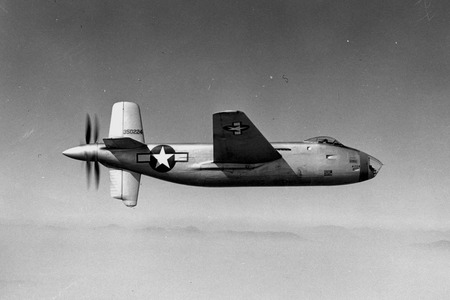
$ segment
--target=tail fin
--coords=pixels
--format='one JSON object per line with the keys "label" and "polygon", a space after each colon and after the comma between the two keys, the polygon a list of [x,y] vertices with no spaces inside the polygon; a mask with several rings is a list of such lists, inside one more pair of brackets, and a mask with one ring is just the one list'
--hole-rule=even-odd
{"label": "tail fin", "polygon": [[110,127],[109,134],[109,138],[113,138],[128,137],[142,143],[145,143],[142,124],[140,111],[139,107],[136,103],[130,102],[118,102],[113,105],[111,117]]}
{"label": "tail fin", "polygon": [[110,169],[110,191],[111,197],[122,200],[125,205],[129,207],[133,207],[137,205],[137,201],[138,197],[140,181],[141,174],[134,172],[123,170],[114,169]]}

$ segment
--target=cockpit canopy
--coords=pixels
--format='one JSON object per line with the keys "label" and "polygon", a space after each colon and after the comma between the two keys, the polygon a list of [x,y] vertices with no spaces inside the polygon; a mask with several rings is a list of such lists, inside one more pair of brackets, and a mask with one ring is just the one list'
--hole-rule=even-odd
{"label": "cockpit canopy", "polygon": [[307,142],[311,143],[328,144],[338,146],[344,146],[343,144],[338,141],[334,138],[327,136],[318,136],[320,137],[316,137],[310,138],[304,141]]}

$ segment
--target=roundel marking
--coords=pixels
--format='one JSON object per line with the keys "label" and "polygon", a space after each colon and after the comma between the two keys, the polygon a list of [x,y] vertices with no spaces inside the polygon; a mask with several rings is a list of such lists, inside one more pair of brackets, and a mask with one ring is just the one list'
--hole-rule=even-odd
{"label": "roundel marking", "polygon": [[246,125],[242,125],[242,123],[240,122],[234,122],[230,125],[224,126],[223,129],[227,131],[233,132],[233,135],[241,135],[243,131],[247,130],[251,126]]}
{"label": "roundel marking", "polygon": [[170,171],[175,165],[175,150],[171,146],[165,145],[159,145],[154,147],[151,151],[150,161],[149,163],[152,168],[157,171],[162,173]]}

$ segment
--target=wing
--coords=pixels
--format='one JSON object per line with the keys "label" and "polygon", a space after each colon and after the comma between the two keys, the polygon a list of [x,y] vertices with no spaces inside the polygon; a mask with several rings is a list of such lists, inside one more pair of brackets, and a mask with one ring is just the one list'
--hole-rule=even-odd
{"label": "wing", "polygon": [[242,163],[246,164],[259,163],[271,161],[281,158],[281,156],[273,147],[242,111],[226,111],[213,114],[213,136],[214,162],[223,163]]}

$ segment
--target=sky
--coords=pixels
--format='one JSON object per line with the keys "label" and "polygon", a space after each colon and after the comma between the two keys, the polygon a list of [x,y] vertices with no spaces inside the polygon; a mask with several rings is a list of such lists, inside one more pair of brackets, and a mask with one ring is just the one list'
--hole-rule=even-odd
{"label": "sky", "polygon": [[[250,1],[120,1],[0,0],[0,147],[2,170],[0,177],[0,299],[412,299],[448,299],[450,216],[448,161],[450,112],[450,2],[441,0],[343,1]],[[62,151],[83,143],[86,113],[99,116],[101,137],[107,137],[112,105],[119,100],[139,103],[147,143],[212,143],[212,114],[222,110],[243,110],[269,141],[300,141],[325,134],[376,157],[385,164],[376,178],[362,183],[330,187],[273,187],[207,188],[178,185],[143,176],[137,207],[130,209],[109,195],[109,171],[102,165],[100,187],[87,189],[85,163],[62,156]]]}
{"label": "sky", "polygon": [[[144,1],[2,1],[0,5],[0,127],[4,129],[0,139],[2,158],[0,209],[0,222],[4,224],[57,224],[92,227],[113,224],[128,226],[196,226],[202,229],[229,230],[283,230],[300,226],[333,225],[355,227],[450,229],[450,215],[448,162],[450,107],[448,99],[450,92],[450,4],[445,1]],[[173,184],[146,177],[142,179],[138,207],[130,209],[109,196],[109,173],[103,166],[99,190],[87,189],[84,164],[63,156],[60,152],[83,142],[85,113],[99,116],[101,137],[107,137],[112,104],[118,101],[133,101],[141,106],[145,137],[148,143],[212,142],[212,113],[234,108],[244,111],[269,141],[299,141],[319,135],[333,136],[344,144],[361,150],[381,160],[385,164],[376,179],[354,185],[331,187],[200,188]]]}

